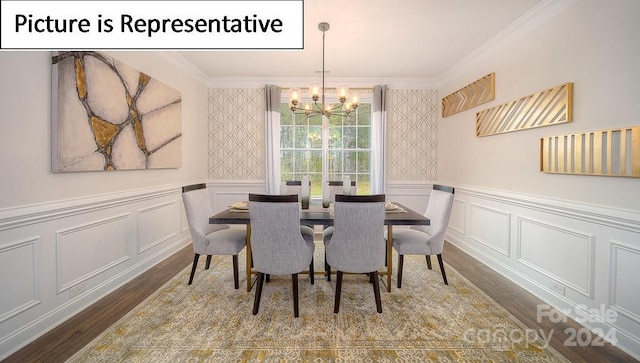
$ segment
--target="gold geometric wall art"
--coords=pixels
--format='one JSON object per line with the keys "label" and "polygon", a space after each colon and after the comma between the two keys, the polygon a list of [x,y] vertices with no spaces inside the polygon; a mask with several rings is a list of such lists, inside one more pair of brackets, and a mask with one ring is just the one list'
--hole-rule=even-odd
{"label": "gold geometric wall art", "polygon": [[181,93],[151,77],[99,52],[89,51],[53,52],[52,60],[52,172],[58,172],[168,168],[179,168],[181,164],[182,146],[181,139]]}
{"label": "gold geometric wall art", "polygon": [[495,73],[491,73],[476,81],[448,95],[442,99],[442,117],[444,118],[471,108],[495,99]]}
{"label": "gold geometric wall art", "polygon": [[640,126],[627,127],[565,135],[544,137],[540,141],[540,171],[547,173],[591,175],[633,177],[640,177]]}
{"label": "gold geometric wall art", "polygon": [[549,89],[484,110],[476,114],[476,136],[479,137],[514,131],[571,122],[572,118],[572,93],[573,84],[568,82]]}

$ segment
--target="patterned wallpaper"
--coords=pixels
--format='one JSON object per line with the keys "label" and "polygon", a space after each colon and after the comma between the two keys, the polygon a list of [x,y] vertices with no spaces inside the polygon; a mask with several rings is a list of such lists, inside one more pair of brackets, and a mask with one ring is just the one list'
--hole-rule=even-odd
{"label": "patterned wallpaper", "polygon": [[[265,101],[264,89],[209,89],[209,156],[208,175],[210,180],[228,181],[232,180],[245,181],[261,181],[265,179],[265,131],[264,127]],[[404,182],[411,181],[421,182],[437,180],[437,126],[439,101],[437,90],[427,90],[389,89],[387,95],[387,180]]]}
{"label": "patterned wallpaper", "polygon": [[387,106],[386,165],[387,181],[432,181],[437,180],[437,152],[438,132],[437,128],[439,100],[437,90],[428,90],[390,89],[387,94]]}
{"label": "patterned wallpaper", "polygon": [[265,120],[265,98],[264,89],[209,89],[208,104],[208,174],[209,180],[228,181],[234,180],[253,181],[260,181],[265,180]]}

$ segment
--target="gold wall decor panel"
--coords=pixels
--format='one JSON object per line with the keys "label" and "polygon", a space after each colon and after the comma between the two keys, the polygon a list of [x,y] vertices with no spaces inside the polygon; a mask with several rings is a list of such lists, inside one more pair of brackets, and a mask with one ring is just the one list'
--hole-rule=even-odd
{"label": "gold wall decor panel", "polygon": [[553,125],[572,121],[572,92],[573,84],[569,82],[536,93],[477,113],[476,118],[476,136],[480,137],[538,127]]}
{"label": "gold wall decor panel", "polygon": [[629,127],[565,135],[545,137],[540,139],[540,171],[547,173],[634,177],[640,177],[640,126]]}
{"label": "gold wall decor panel", "polygon": [[491,73],[457,91],[453,92],[442,99],[442,117],[444,118],[466,110],[495,99],[495,73]]}

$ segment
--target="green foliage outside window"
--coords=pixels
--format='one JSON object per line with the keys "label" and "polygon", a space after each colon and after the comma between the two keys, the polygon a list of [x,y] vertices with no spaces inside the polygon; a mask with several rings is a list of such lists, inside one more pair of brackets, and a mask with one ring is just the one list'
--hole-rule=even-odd
{"label": "green foliage outside window", "polygon": [[[352,180],[357,180],[357,194],[370,194],[371,164],[371,103],[361,103],[356,111],[349,116],[331,116],[328,121],[328,160],[327,169],[329,180],[341,180],[348,174]],[[322,136],[323,131],[322,118],[319,114],[307,118],[305,115],[294,115],[289,108],[288,103],[282,103],[281,108],[280,133],[281,165],[281,180],[301,180],[304,175],[308,176],[311,181],[311,196],[320,198],[322,194],[322,175],[323,171],[322,158],[323,153]]]}

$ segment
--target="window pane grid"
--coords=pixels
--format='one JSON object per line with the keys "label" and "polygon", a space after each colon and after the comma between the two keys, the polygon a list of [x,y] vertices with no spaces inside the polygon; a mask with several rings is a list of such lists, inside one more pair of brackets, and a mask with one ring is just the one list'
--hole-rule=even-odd
{"label": "window pane grid", "polygon": [[[332,115],[326,123],[319,114],[308,118],[303,115],[295,115],[289,108],[288,103],[283,103],[281,109],[281,180],[301,180],[303,176],[308,176],[312,184],[311,197],[320,197],[322,193],[323,166],[322,159],[323,152],[327,152],[327,163],[324,167],[328,180],[343,180],[344,176],[349,176],[351,180],[357,181],[357,194],[370,194],[371,166],[371,103],[362,103],[348,116]],[[323,129],[328,130],[327,150],[323,151],[322,135]]]}

